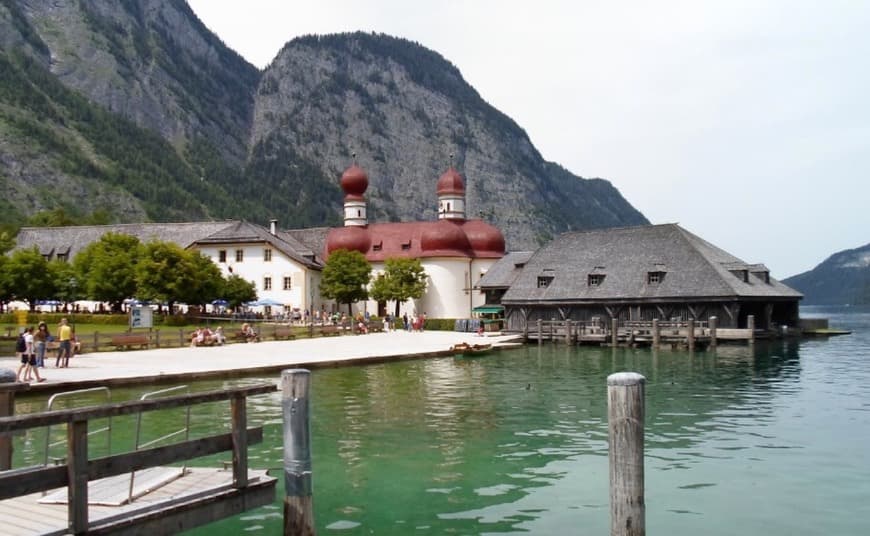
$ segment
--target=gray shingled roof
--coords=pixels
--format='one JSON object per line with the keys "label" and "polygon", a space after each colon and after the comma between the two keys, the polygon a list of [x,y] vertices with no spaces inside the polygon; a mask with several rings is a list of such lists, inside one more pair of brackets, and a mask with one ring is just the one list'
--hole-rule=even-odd
{"label": "gray shingled roof", "polygon": [[488,269],[486,273],[480,280],[476,286],[482,289],[486,289],[509,288],[521,272],[523,267],[532,256],[534,252],[528,251],[520,251],[518,252],[510,252],[500,259]]}
{"label": "gray shingled roof", "polygon": [[297,229],[290,229],[284,230],[279,233],[282,237],[288,237],[293,239],[302,244],[314,252],[318,259],[321,259],[324,251],[328,233],[331,227],[315,227],[317,228]]}
{"label": "gray shingled roof", "polygon": [[31,248],[36,246],[43,255],[67,254],[69,259],[73,259],[79,251],[109,232],[121,233],[137,237],[144,243],[154,239],[174,243],[186,249],[197,240],[215,233],[238,222],[234,221],[218,222],[151,223],[56,227],[25,227],[20,230],[17,239],[16,249]]}
{"label": "gray shingled roof", "polygon": [[[723,299],[746,298],[775,298],[798,299],[802,294],[771,278],[765,283],[764,276],[767,269],[762,264],[749,264],[674,224],[656,225],[565,233],[541,248],[532,256],[502,299],[503,304],[518,304],[530,302],[578,302],[612,300],[655,300],[703,298]],[[665,272],[663,280],[656,284],[647,283],[648,272]],[[588,285],[589,274],[604,275],[604,281],[598,286]],[[553,276],[549,286],[538,288],[538,276]],[[750,274],[748,283],[731,271],[746,269]]]}
{"label": "gray shingled roof", "polygon": [[208,236],[195,240],[196,245],[213,245],[247,243],[261,243],[268,244],[288,257],[310,268],[320,269],[322,266],[316,259],[313,251],[288,234],[281,232],[274,235],[266,228],[249,222],[242,221],[226,227]]}

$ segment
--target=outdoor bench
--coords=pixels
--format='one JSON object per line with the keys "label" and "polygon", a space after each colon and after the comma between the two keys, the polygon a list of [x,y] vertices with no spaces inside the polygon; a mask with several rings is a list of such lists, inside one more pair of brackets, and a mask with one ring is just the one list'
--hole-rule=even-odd
{"label": "outdoor bench", "polygon": [[274,335],[275,340],[280,339],[290,340],[295,339],[296,335],[293,332],[291,328],[287,327],[276,327]]}
{"label": "outdoor bench", "polygon": [[147,335],[137,334],[125,334],[123,335],[113,335],[111,338],[111,345],[115,346],[118,349],[128,349],[134,346],[138,346],[141,348],[147,348],[149,344],[149,338]]}
{"label": "outdoor bench", "polygon": [[325,336],[332,336],[336,335],[336,336],[341,334],[340,327],[332,325],[322,326],[320,330],[320,335]]}

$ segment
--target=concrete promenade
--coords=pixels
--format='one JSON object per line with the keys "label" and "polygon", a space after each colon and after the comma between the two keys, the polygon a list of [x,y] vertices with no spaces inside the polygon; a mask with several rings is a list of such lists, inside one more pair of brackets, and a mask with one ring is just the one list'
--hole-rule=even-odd
{"label": "concrete promenade", "polygon": [[[78,355],[71,359],[69,368],[54,368],[55,355],[46,355],[45,367],[39,373],[48,380],[42,383],[31,383],[30,392],[45,392],[105,385],[118,385],[212,378],[262,373],[267,374],[276,373],[285,368],[312,368],[370,363],[410,357],[431,357],[449,355],[450,346],[461,342],[502,344],[518,340],[517,335],[477,337],[473,334],[442,331],[431,331],[416,333],[396,332],[363,335],[349,335],[287,341],[269,341],[257,343],[238,343],[217,347],[183,347],[103,352]],[[20,363],[14,357],[0,358],[0,367],[16,371]]]}

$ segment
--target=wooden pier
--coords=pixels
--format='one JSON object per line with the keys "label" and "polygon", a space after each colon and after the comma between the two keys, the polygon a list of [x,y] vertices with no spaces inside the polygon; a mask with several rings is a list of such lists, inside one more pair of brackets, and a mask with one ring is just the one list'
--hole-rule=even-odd
{"label": "wooden pier", "polygon": [[[526,341],[550,341],[571,344],[613,346],[631,346],[704,348],[710,346],[714,346],[720,342],[734,341],[752,344],[756,339],[769,337],[769,333],[754,330],[754,320],[750,315],[749,320],[750,327],[743,329],[725,329],[717,327],[716,316],[706,321],[696,321],[691,319],[687,321],[619,321],[615,319],[586,321],[558,320],[539,320],[530,326],[523,335]],[[789,336],[798,334],[785,333],[780,335]]]}
{"label": "wooden pier", "polygon": [[[262,442],[262,427],[247,428],[246,397],[276,391],[274,383],[223,390],[17,416],[0,417],[0,437],[43,426],[67,425],[67,449],[65,463],[0,471],[0,524],[4,534],[17,535],[52,534],[166,534],[185,530],[273,502],[276,480],[264,471],[252,471],[248,468],[247,445]],[[230,400],[231,432],[166,445],[90,459],[88,453],[88,421],[217,401]],[[232,463],[229,469],[170,468],[165,465],[225,451],[232,451]],[[131,473],[135,471],[143,488],[133,496]]]}

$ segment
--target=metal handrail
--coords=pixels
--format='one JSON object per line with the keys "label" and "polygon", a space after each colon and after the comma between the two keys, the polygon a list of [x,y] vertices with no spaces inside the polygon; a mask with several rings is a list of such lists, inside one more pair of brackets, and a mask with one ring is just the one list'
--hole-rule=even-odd
{"label": "metal handrail", "polygon": [[[85,393],[103,391],[106,396],[106,403],[111,403],[111,390],[107,387],[104,386],[57,393],[51,396],[48,401],[46,411],[51,411],[55,402],[60,399],[68,398],[74,395],[80,395]],[[43,465],[47,466],[51,447],[66,443],[67,439],[62,439],[53,443],[50,441],[51,435],[51,425],[46,425],[45,453]],[[108,422],[107,426],[93,430],[88,431],[88,436],[103,432],[107,432],[107,454],[111,454],[111,434],[112,424],[111,416],[107,416]]]}
{"label": "metal handrail", "polygon": [[[186,418],[184,427],[147,442],[140,445],[141,431],[142,412],[137,413],[137,421],[134,450],[137,451],[141,448],[147,447],[183,433],[185,434],[185,440],[189,440],[191,406],[189,404],[186,408]],[[157,396],[184,390],[189,394],[189,385],[182,385],[174,387],[146,393],[140,397],[140,401],[144,401]],[[135,479],[135,471],[131,471],[128,493],[128,502],[134,501],[133,491]],[[186,470],[186,463],[181,468],[182,475]]]}

